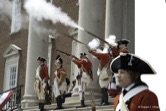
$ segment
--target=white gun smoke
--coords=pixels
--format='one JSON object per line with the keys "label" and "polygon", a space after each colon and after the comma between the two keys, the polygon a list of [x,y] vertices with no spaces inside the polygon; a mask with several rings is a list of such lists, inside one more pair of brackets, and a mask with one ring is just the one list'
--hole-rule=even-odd
{"label": "white gun smoke", "polygon": [[12,2],[11,2],[7,0],[1,0],[0,3],[0,20],[5,20],[5,17],[10,17],[11,19],[12,13]]}
{"label": "white gun smoke", "polygon": [[33,27],[33,29],[36,33],[38,36],[45,35],[45,36],[50,35],[54,36],[55,40],[59,35],[56,30],[50,27],[44,27],[46,26],[40,23],[34,23],[32,29]]}
{"label": "white gun smoke", "polygon": [[88,46],[91,48],[89,49],[94,49],[98,48],[100,44],[100,40],[95,38],[96,39],[94,39],[88,43]]}
{"label": "white gun smoke", "polygon": [[58,21],[59,22],[67,26],[70,26],[74,28],[78,28],[80,29],[82,28],[78,26],[66,13],[62,12],[62,11],[60,7],[59,8],[52,4],[53,3],[47,2],[44,0],[27,0],[25,3],[24,7],[29,15],[35,18],[40,21],[44,20],[43,19],[52,21],[55,25]]}
{"label": "white gun smoke", "polygon": [[117,46],[116,40],[116,36],[114,35],[109,35],[108,39],[107,37],[106,40],[110,45],[111,45],[115,47],[116,46]]}

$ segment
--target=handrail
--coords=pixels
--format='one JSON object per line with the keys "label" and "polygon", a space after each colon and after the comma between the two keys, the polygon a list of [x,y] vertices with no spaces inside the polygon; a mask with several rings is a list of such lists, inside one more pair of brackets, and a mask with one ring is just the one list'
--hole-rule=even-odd
{"label": "handrail", "polygon": [[0,95],[11,90],[14,90],[18,88],[23,87],[23,83],[22,85],[17,86],[9,89],[2,92],[0,92]]}
{"label": "handrail", "polygon": [[3,111],[7,111],[8,109],[13,110],[19,108],[21,109],[21,89],[23,86],[24,85],[21,85],[17,86],[13,88],[7,90],[0,93],[0,95],[6,92],[13,90],[14,91],[13,95],[10,99],[5,105],[2,110]]}

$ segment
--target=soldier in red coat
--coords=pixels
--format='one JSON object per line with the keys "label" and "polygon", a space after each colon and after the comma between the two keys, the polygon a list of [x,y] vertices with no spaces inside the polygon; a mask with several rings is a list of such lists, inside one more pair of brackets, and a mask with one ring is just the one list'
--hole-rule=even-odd
{"label": "soldier in red coat", "polygon": [[[117,57],[120,53],[129,53],[128,48],[127,50],[127,46],[130,41],[126,39],[122,39],[118,41],[117,42],[117,48],[113,47],[112,49],[111,47],[113,58]],[[114,97],[120,92],[118,91],[122,89],[118,86],[118,81],[117,83],[115,74],[113,74],[112,81],[109,85],[109,95],[113,97]]]}
{"label": "soldier in red coat", "polygon": [[99,84],[101,88],[102,98],[101,96],[101,101],[100,105],[108,105],[108,92],[107,94],[108,89],[108,85],[110,82],[112,78],[111,79],[112,75],[110,69],[110,63],[112,60],[112,55],[108,52],[97,52],[94,50],[90,50],[89,52],[94,56],[98,58],[100,63],[98,69],[97,73],[99,77]]}
{"label": "soldier in red coat", "polygon": [[54,73],[54,82],[53,89],[54,95],[56,99],[57,103],[57,108],[56,106],[55,110],[60,109],[64,108],[62,107],[62,103],[66,102],[65,101],[65,94],[67,90],[67,84],[66,80],[67,74],[64,68],[63,67],[63,61],[61,57],[60,56],[59,54],[56,58],[55,62],[56,70]]}
{"label": "soldier in red coat", "polygon": [[80,70],[80,73],[77,77],[79,88],[79,95],[81,103],[81,106],[79,107],[85,107],[84,100],[85,96],[84,98],[84,93],[86,88],[89,84],[92,79],[93,81],[92,68],[92,64],[91,62],[86,55],[86,53],[81,53],[80,55],[80,59],[74,59],[73,62],[77,65]]}
{"label": "soldier in red coat", "polygon": [[114,48],[111,48],[113,55],[114,59],[116,57],[121,53],[129,53],[127,46],[129,42],[130,44],[130,41],[126,39],[122,39],[118,41],[117,42],[117,48],[113,47]]}
{"label": "soldier in red coat", "polygon": [[121,93],[115,97],[114,104],[114,110],[117,111],[160,111],[160,109],[158,103],[158,99],[155,93],[149,90],[147,84],[141,80],[141,75],[144,74],[155,74],[155,72],[149,64],[140,58],[136,56],[133,54],[122,53],[112,61],[111,66],[111,70],[115,73],[117,73],[117,77],[119,84],[122,88],[122,93]]}
{"label": "soldier in red coat", "polygon": [[37,94],[39,101],[39,107],[40,111],[44,111],[45,97],[48,90],[48,78],[49,80],[48,68],[45,64],[44,62],[47,61],[42,57],[38,57],[37,60],[39,66],[37,67],[35,80],[34,87],[35,91]]}

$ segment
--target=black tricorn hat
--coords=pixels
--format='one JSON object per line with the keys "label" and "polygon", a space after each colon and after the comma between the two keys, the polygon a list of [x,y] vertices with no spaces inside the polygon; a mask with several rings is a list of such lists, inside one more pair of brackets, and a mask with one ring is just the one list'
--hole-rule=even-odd
{"label": "black tricorn hat", "polygon": [[128,53],[120,53],[120,55],[114,59],[111,63],[110,67],[112,71],[112,72],[117,73],[118,73],[119,68],[120,69],[129,70],[135,72],[139,72],[141,74],[156,74],[156,73],[147,61],[146,63],[145,60],[140,59],[140,58],[135,56],[134,54]]}
{"label": "black tricorn hat", "polygon": [[86,55],[86,53],[80,53],[80,58],[87,56]]}
{"label": "black tricorn hat", "polygon": [[56,59],[54,60],[57,62],[61,64],[63,63],[63,61],[61,57],[59,56],[61,55],[57,55]]}
{"label": "black tricorn hat", "polygon": [[37,60],[38,62],[38,60],[44,62],[47,60],[43,57],[38,57]]}
{"label": "black tricorn hat", "polygon": [[117,40],[118,45],[122,44],[126,44],[126,45],[131,41],[126,39],[122,39],[118,41]]}

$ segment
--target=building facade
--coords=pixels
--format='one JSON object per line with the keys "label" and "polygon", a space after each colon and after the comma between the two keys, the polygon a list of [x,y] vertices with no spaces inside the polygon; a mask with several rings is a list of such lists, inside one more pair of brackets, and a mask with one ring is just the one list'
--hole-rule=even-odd
{"label": "building facade", "polygon": [[[56,49],[58,49],[68,53],[71,53],[79,57],[79,53],[86,52],[94,65],[93,66],[93,72],[96,73],[97,69],[97,61],[90,56],[85,48],[71,39],[64,36],[64,34],[68,34],[81,41],[87,44],[91,41],[94,37],[83,31],[65,25],[60,23],[54,24],[48,20],[39,21],[32,17],[29,17],[23,7],[25,1],[19,0],[13,0],[8,2],[11,7],[11,13],[6,15],[5,11],[1,13],[0,25],[1,23],[0,32],[0,71],[1,69],[0,77],[1,75],[0,81],[4,84],[0,84],[0,91],[4,91],[13,87],[23,84],[24,86],[22,89],[22,102],[24,107],[28,107],[32,103],[36,104],[37,99],[32,87],[34,82],[35,72],[37,66],[36,61],[37,56],[42,56],[47,58],[47,63],[49,67],[49,73],[51,77],[55,69],[54,65],[54,61],[57,54],[61,55],[64,62],[64,67],[68,73],[68,77],[72,80],[76,77],[78,70],[75,65],[71,64],[71,59],[65,55],[57,52]],[[62,11],[68,14],[68,16],[80,26],[104,39],[112,34],[116,35],[117,39],[125,38],[130,39],[131,43],[129,45],[129,51],[134,53],[134,14],[135,10],[134,4],[134,0],[75,0],[47,0],[47,2],[52,2],[56,7],[61,7]],[[97,76],[95,76],[95,81],[90,84],[89,88],[98,91],[98,88],[93,86],[98,85]],[[59,35],[55,38],[50,38],[49,36],[50,32],[49,28],[53,31],[55,35]],[[15,12],[16,9],[20,11]],[[1,7],[5,9],[5,7]]]}

